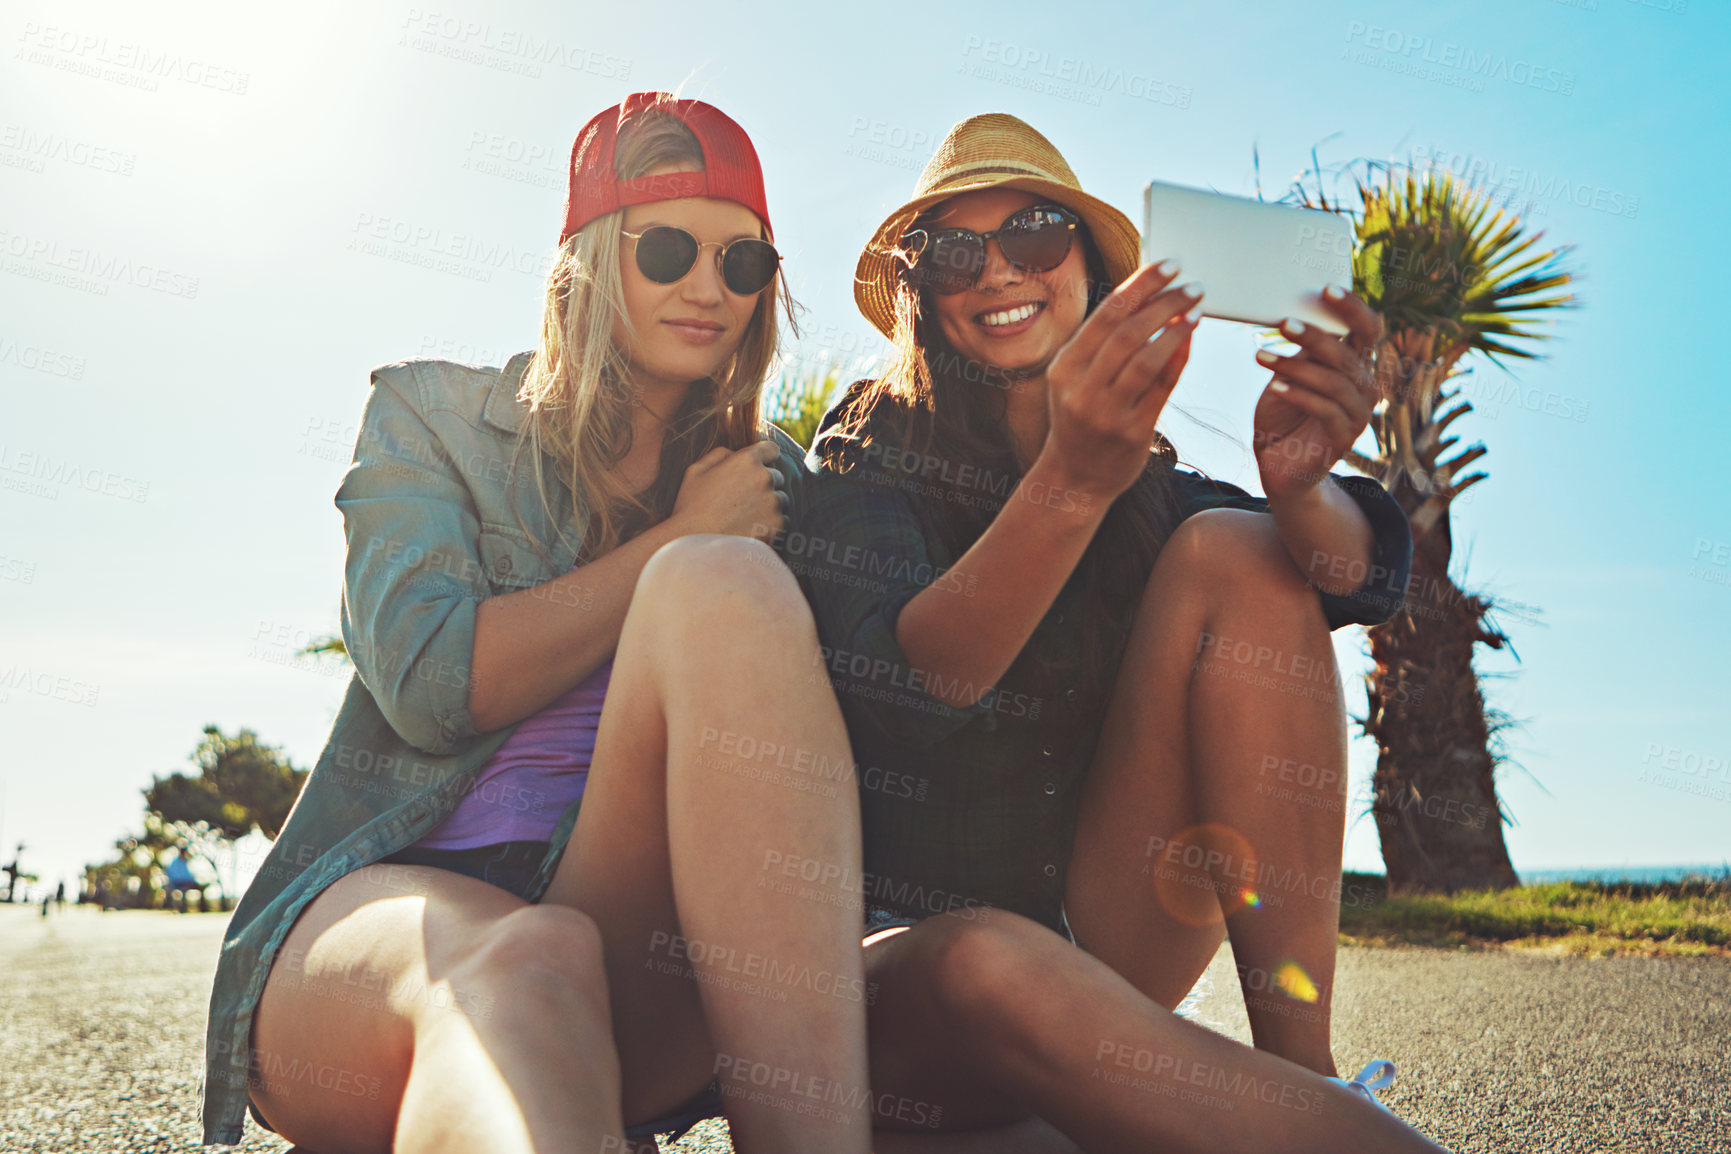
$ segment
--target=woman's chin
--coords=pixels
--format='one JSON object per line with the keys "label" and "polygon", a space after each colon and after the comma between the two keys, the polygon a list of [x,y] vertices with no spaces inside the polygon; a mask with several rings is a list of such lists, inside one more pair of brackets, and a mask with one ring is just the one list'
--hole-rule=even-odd
{"label": "woman's chin", "polygon": [[977,355],[972,358],[996,375],[1013,378],[1023,378],[1043,372],[1052,358],[1044,350],[1034,351],[1022,356],[1015,355],[1007,350],[992,350],[989,355]]}
{"label": "woman's chin", "polygon": [[639,361],[632,367],[643,379],[670,383],[687,384],[710,377],[721,370],[725,363],[725,358],[709,357],[672,356]]}
{"label": "woman's chin", "polygon": [[1023,376],[1043,370],[1057,350],[1047,348],[1044,341],[1007,340],[1000,342],[969,342],[973,347],[961,350],[964,356],[995,371],[1006,374]]}

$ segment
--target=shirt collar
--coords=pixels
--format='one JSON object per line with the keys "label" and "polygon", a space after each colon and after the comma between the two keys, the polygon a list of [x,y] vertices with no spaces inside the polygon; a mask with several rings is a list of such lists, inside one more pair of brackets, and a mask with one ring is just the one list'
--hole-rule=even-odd
{"label": "shirt collar", "polygon": [[502,430],[515,434],[520,433],[529,411],[529,405],[517,398],[524,373],[533,355],[531,352],[520,352],[510,359],[490,389],[484,408],[484,417],[487,422]]}

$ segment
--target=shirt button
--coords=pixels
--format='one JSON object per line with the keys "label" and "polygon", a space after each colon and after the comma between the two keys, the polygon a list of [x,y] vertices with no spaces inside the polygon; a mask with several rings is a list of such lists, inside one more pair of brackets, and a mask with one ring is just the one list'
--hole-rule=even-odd
{"label": "shirt button", "polygon": [[1070,688],[1065,691],[1065,700],[1075,701],[1078,692],[1074,688]]}
{"label": "shirt button", "polygon": [[495,566],[496,570],[502,574],[508,574],[512,571],[513,565],[512,558],[507,555],[497,559]]}
{"label": "shirt button", "polygon": [[1049,746],[1044,746],[1042,749],[1043,756],[1048,757],[1053,756],[1053,749]]}
{"label": "shirt button", "polygon": [[1055,619],[1056,623],[1062,625],[1065,621],[1065,615],[1061,612],[1056,615]]}
{"label": "shirt button", "polygon": [[1057,867],[1053,864],[1048,864],[1043,867],[1044,874],[1049,878],[1055,877],[1057,873]]}
{"label": "shirt button", "polygon": [[1044,791],[1048,796],[1055,795],[1056,789],[1055,783],[1051,782],[1047,782],[1044,786]]}

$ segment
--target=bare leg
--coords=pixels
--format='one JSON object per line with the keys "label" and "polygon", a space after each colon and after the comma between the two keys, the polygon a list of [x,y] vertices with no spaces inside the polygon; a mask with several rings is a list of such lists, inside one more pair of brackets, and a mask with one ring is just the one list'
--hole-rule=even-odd
{"label": "bare leg", "polygon": [[815,627],[793,577],[766,546],[743,538],[691,536],[662,547],[645,567],[625,620],[574,840],[544,900],[575,906],[592,916],[602,931],[623,1079],[625,1117],[633,1123],[661,1114],[719,1076],[736,1142],[743,1151],[866,1151],[870,1132],[859,880],[859,814],[845,724],[820,665]]}
{"label": "bare leg", "polygon": [[1338,925],[1346,760],[1344,719],[1332,646],[1315,594],[1301,579],[1265,515],[1217,510],[1188,518],[1165,547],[1143,595],[1084,796],[1065,900],[1070,923],[1085,946],[1161,1005],[1174,1007],[1203,971],[1228,926],[1256,1045],[1321,1073],[1336,1074],[1328,1042]]}
{"label": "bare leg", "polygon": [[1110,967],[1037,924],[1001,910],[971,922],[961,915],[937,916],[868,948],[868,977],[876,986],[870,1029],[874,1092],[896,1106],[900,1124],[912,1132],[931,1133],[934,1114],[940,1127],[1001,1126],[1034,1113],[1091,1154],[1154,1150],[1183,1154],[1393,1152],[1436,1154],[1441,1148],[1361,1096],[1305,1068],[1189,1023],[1150,1001]]}
{"label": "bare leg", "polygon": [[873,1134],[873,1154],[1083,1154],[1081,1148],[1041,1118],[1031,1116],[1012,1124],[961,1131],[942,1131],[930,1134],[880,1129]]}
{"label": "bare leg", "polygon": [[456,873],[425,867],[375,864],[343,877],[312,901],[292,928],[273,963],[255,1018],[253,1048],[260,1070],[252,1094],[262,1113],[286,1139],[326,1154],[397,1151],[583,1152],[620,1148],[619,1075],[612,1042],[599,938],[592,921],[573,909],[527,905],[502,889]]}

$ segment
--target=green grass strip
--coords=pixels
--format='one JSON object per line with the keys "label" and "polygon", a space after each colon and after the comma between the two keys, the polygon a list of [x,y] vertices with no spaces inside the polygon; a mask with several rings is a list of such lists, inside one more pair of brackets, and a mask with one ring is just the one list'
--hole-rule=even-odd
{"label": "green grass strip", "polygon": [[1649,884],[1610,884],[1566,881],[1519,887],[1502,891],[1475,891],[1456,894],[1390,897],[1381,875],[1345,874],[1346,892],[1359,895],[1359,900],[1342,904],[1340,929],[1344,939],[1355,944],[1514,945],[1599,955],[1626,954],[1694,955],[1731,953],[1731,875]]}

